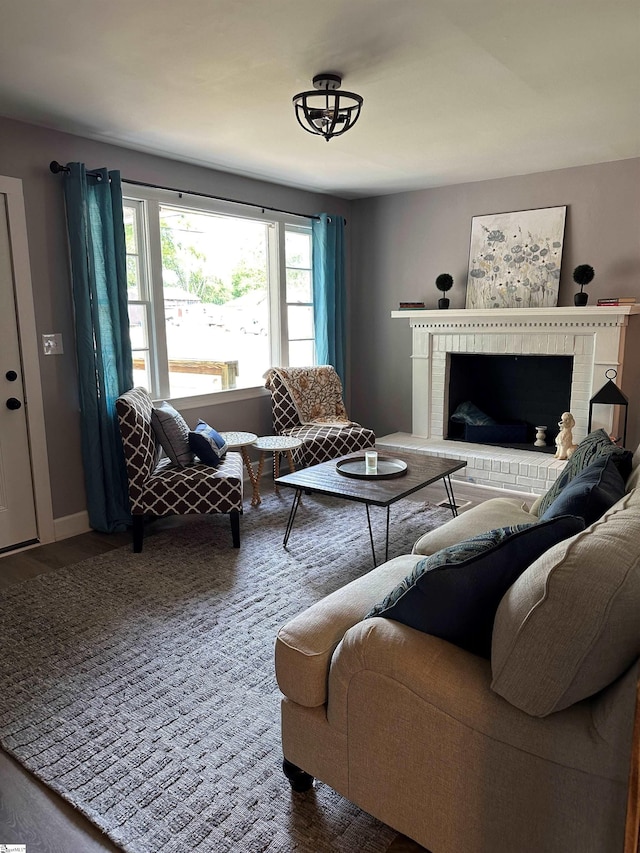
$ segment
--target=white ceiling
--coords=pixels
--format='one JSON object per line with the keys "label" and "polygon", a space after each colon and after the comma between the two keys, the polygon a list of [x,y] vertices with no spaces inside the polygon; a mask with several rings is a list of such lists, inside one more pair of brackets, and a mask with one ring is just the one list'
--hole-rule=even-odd
{"label": "white ceiling", "polygon": [[[640,156],[640,0],[105,0],[8,0],[0,5],[0,115],[186,161],[351,198],[562,168]],[[303,131],[295,121],[290,99],[299,91],[311,88],[311,77],[324,70],[343,74],[343,87],[365,97],[361,119],[346,135],[328,142]]]}

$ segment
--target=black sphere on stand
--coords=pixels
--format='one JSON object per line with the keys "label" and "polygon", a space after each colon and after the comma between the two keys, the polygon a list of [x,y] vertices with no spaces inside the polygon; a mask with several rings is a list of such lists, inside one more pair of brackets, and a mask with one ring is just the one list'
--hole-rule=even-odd
{"label": "black sphere on stand", "polygon": [[580,285],[580,292],[574,294],[574,304],[579,307],[587,306],[588,301],[588,294],[583,292],[583,287],[589,284],[594,279],[594,270],[592,266],[585,264],[583,264],[576,267],[573,272],[573,280]]}
{"label": "black sphere on stand", "polygon": [[[437,276],[435,283],[438,290],[444,293],[450,290],[453,284],[453,279],[451,275],[447,273],[443,273]],[[445,309],[449,308],[450,300],[445,297],[441,297],[438,301],[438,309]]]}

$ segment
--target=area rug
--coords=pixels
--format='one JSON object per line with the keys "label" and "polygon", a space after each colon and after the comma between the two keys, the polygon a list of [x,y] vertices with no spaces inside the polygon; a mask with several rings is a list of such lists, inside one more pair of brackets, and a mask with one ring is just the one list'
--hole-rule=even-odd
{"label": "area rug", "polygon": [[[147,537],[142,555],[125,547],[11,587],[0,592],[0,739],[2,746],[35,775],[71,803],[128,853],[225,853],[356,851],[375,853],[385,852],[396,834],[321,783],[306,794],[293,794],[281,770],[278,691],[272,661],[277,628],[309,605],[372,568],[364,506],[304,495],[287,549],[281,544],[292,495],[266,496],[260,508],[247,509],[241,523],[242,548],[233,550],[227,518],[192,517],[176,528]],[[408,553],[416,537],[451,517],[446,509],[405,499],[391,508],[390,555]],[[386,511],[373,507],[372,520],[380,548]]]}

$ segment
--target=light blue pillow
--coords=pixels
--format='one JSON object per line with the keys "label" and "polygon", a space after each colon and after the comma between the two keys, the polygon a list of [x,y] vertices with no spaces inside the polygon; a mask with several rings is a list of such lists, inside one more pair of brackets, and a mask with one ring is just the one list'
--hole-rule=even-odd
{"label": "light blue pillow", "polygon": [[566,514],[582,517],[587,527],[599,518],[625,494],[625,482],[612,457],[606,456],[595,460],[569,482],[540,517],[542,521]]}
{"label": "light blue pillow", "polygon": [[483,657],[490,658],[493,623],[498,606],[506,591],[529,566],[553,545],[580,532],[585,527],[583,519],[570,515],[530,524],[523,524],[492,530],[441,550],[417,563],[412,572],[364,617],[378,616],[392,619],[424,632],[441,638]]}
{"label": "light blue pillow", "polygon": [[202,420],[199,420],[194,430],[189,432],[188,437],[190,448],[202,462],[209,465],[216,466],[221,462],[227,452],[228,446],[225,440],[217,431]]}

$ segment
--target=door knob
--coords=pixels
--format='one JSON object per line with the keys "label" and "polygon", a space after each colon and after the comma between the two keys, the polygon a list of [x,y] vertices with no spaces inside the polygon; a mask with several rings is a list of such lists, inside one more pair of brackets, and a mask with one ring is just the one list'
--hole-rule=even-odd
{"label": "door knob", "polygon": [[18,399],[14,397],[7,398],[6,404],[7,408],[11,410],[16,410],[21,408],[22,404]]}

